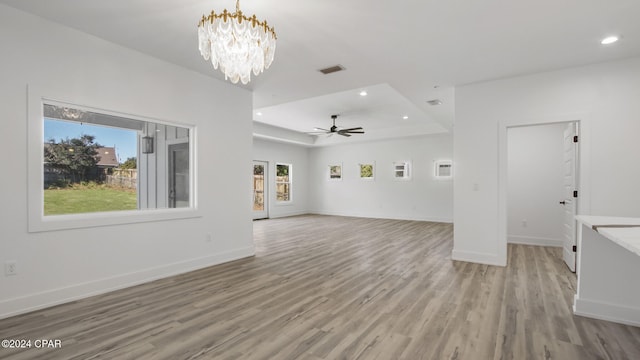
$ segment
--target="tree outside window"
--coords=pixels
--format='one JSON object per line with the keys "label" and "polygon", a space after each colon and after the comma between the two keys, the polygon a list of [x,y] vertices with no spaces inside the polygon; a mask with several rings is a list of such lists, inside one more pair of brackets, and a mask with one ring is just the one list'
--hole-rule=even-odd
{"label": "tree outside window", "polygon": [[102,146],[94,142],[96,136],[88,135],[83,135],[80,137],[71,139],[67,138],[58,142],[54,139],[50,139],[44,146],[44,154],[45,168],[49,167],[50,171],[58,173],[64,182],[78,182],[92,180],[99,160],[97,149]]}

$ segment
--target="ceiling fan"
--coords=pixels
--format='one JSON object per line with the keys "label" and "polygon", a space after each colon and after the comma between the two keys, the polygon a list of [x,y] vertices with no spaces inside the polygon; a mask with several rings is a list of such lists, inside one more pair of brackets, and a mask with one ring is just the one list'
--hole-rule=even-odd
{"label": "ceiling fan", "polygon": [[364,131],[362,127],[358,127],[343,129],[338,128],[335,124],[336,118],[337,120],[338,115],[331,115],[331,117],[333,124],[330,130],[325,129],[321,128],[315,128],[316,131],[308,133],[311,134],[325,134],[332,135],[336,133],[345,137],[349,137],[353,134],[364,134]]}

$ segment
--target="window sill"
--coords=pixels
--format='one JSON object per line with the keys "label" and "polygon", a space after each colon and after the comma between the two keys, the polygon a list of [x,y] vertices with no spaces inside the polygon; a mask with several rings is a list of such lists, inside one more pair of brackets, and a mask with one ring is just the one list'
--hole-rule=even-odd
{"label": "window sill", "polygon": [[54,231],[107,226],[133,224],[147,222],[174,220],[203,217],[201,213],[198,209],[189,208],[181,209],[173,209],[157,209],[91,213],[60,215],[40,216],[29,219],[29,232],[39,232]]}

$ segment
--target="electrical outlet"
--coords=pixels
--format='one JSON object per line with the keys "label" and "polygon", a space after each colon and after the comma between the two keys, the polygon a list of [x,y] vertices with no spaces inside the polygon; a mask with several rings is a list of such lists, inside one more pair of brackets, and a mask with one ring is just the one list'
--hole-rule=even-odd
{"label": "electrical outlet", "polygon": [[528,224],[526,219],[522,220],[522,227],[527,227]]}
{"label": "electrical outlet", "polygon": [[206,233],[206,237],[205,241],[208,243],[212,242],[212,236],[209,232],[207,235]]}
{"label": "electrical outlet", "polygon": [[9,261],[5,263],[5,276],[8,276],[17,275],[17,265],[15,261]]}

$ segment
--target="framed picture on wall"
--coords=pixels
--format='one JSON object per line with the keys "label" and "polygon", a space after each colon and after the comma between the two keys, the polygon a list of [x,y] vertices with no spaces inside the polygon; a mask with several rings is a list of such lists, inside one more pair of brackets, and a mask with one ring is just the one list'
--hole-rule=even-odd
{"label": "framed picture on wall", "polygon": [[338,163],[334,164],[328,165],[328,180],[333,181],[337,181],[342,180],[342,164]]}

